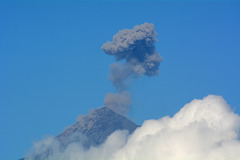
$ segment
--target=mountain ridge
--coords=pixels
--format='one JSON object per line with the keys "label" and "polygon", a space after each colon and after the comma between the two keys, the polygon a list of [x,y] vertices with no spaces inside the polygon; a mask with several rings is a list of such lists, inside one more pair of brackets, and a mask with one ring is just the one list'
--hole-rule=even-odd
{"label": "mountain ridge", "polygon": [[[82,141],[83,145],[85,148],[89,148],[91,146],[95,146],[99,145],[104,142],[105,139],[112,133],[117,130],[127,130],[131,134],[138,126],[127,118],[117,113],[106,107],[102,107],[92,111],[88,114],[79,118],[78,118],[77,122],[72,125],[69,127],[64,132],[57,136],[57,139],[63,144],[70,143],[65,141],[68,138],[74,136],[72,137],[81,138],[78,140]],[[73,134],[80,133],[84,136],[82,137],[77,137]]]}
{"label": "mountain ridge", "polygon": [[[98,146],[104,143],[108,136],[114,132],[118,130],[126,130],[131,134],[135,129],[139,127],[139,126],[134,123],[126,117],[117,113],[110,109],[106,107],[100,107],[100,108],[93,110],[88,114],[84,116],[79,116],[74,124],[70,126],[63,132],[55,137],[55,139],[59,142],[61,151],[64,151],[70,144],[75,143],[82,144],[83,148],[88,149],[92,146]],[[33,156],[33,160],[43,160],[45,159],[52,154],[53,150],[51,147],[44,152],[40,154],[37,154]],[[18,159],[21,160],[27,160],[27,158],[21,158],[23,159]]]}

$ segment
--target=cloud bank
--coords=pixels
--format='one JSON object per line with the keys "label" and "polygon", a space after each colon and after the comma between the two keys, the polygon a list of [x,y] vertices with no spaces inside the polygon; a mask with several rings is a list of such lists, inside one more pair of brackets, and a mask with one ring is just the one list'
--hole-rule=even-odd
{"label": "cloud bank", "polygon": [[[132,103],[128,103],[130,98],[131,99],[130,95],[128,92],[129,98],[119,98],[122,100],[122,104],[130,104],[122,106],[118,105],[114,106],[109,104],[115,104],[115,97],[117,96],[120,97],[126,96],[127,81],[131,78],[138,78],[144,75],[151,76],[158,75],[159,71],[159,66],[162,59],[155,49],[155,45],[157,33],[155,32],[155,28],[153,24],[145,23],[141,25],[137,25],[132,29],[125,29],[118,32],[113,38],[112,42],[107,42],[103,44],[102,49],[106,54],[114,56],[118,62],[110,65],[110,71],[109,78],[117,90],[116,96],[111,95],[113,94],[107,94],[104,102],[110,102],[108,103],[104,103],[106,107],[108,107],[113,110],[121,114],[126,114],[131,104]],[[124,102],[126,99],[128,102]]]}
{"label": "cloud bank", "polygon": [[210,95],[200,100],[196,99],[186,105],[177,113],[172,117],[167,116],[156,120],[148,120],[144,122],[142,126],[136,129],[134,133],[130,135],[125,131],[116,131],[108,137],[105,143],[98,147],[92,147],[88,150],[84,150],[80,144],[72,144],[63,151],[61,151],[57,142],[51,137],[35,144],[34,147],[33,152],[40,152],[46,150],[46,148],[52,148],[52,156],[48,159],[55,160],[104,160],[204,160],[239,160],[240,156],[240,142],[239,138],[240,124],[240,116],[234,113],[231,108],[221,96]]}

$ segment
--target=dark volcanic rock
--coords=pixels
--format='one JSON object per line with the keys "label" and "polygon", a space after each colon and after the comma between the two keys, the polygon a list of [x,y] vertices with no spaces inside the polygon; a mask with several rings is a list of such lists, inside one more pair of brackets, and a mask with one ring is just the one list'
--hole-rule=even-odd
{"label": "dark volcanic rock", "polygon": [[[110,134],[117,130],[127,130],[131,134],[138,126],[131,121],[125,117],[117,113],[106,107],[103,107],[92,111],[87,115],[78,117],[77,122],[72,125],[62,133],[56,137],[56,141],[59,145],[59,149],[63,151],[69,144],[76,143],[80,144],[86,149],[87,149],[91,146],[97,146],[103,143]],[[53,146],[49,146],[46,150],[39,154],[35,154],[31,156],[33,160],[42,160],[46,159],[50,156],[52,155],[53,150]],[[19,160],[24,160],[24,158],[23,158]]]}
{"label": "dark volcanic rock", "polygon": [[57,136],[57,138],[60,142],[60,143],[64,148],[69,144],[73,142],[78,142],[82,143],[85,148],[89,148],[92,144],[92,146],[96,146],[104,142],[108,136],[112,133],[117,130],[128,130],[131,134],[138,126],[131,121],[125,117],[117,113],[106,107],[102,107],[93,111],[87,115],[78,119],[78,121],[61,134]]}

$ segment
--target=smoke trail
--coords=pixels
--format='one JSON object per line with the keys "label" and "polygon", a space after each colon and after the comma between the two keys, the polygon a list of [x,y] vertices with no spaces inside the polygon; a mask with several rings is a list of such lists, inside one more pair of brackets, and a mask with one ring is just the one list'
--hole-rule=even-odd
{"label": "smoke trail", "polygon": [[[158,75],[159,71],[159,66],[162,59],[159,54],[156,52],[154,43],[158,40],[156,38],[157,34],[153,24],[145,23],[141,25],[137,25],[132,29],[125,29],[120,31],[113,37],[113,41],[103,44],[102,49],[106,54],[114,56],[118,62],[111,64],[110,67],[110,73],[109,78],[118,91],[115,97],[111,93],[111,97],[108,93],[105,98],[105,106],[106,106],[122,114],[126,114],[131,103],[120,102],[123,104],[129,104],[128,106],[124,106],[125,109],[120,109],[121,105],[115,106],[108,104],[113,104],[117,96],[123,97],[122,96],[126,95],[127,80],[130,78],[138,78],[143,75],[150,76]],[[129,100],[130,98],[122,98],[123,102],[125,99]],[[118,61],[123,61],[121,63]],[[131,95],[128,93],[129,97]]]}
{"label": "smoke trail", "polygon": [[106,96],[104,100],[105,107],[106,106],[110,108],[115,111],[118,111],[118,113],[123,113],[123,114],[128,112],[128,109],[131,104],[131,96],[129,92],[125,91],[122,91],[124,92],[113,94],[114,93],[110,93],[106,94]]}

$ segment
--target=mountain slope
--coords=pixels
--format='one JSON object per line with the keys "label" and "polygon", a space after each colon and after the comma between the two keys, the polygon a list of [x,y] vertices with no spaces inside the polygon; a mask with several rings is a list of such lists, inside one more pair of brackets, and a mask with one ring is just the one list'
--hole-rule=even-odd
{"label": "mountain slope", "polygon": [[[58,148],[62,151],[71,144],[75,143],[80,144],[86,149],[87,149],[91,146],[97,146],[103,143],[110,134],[117,130],[126,130],[131,134],[138,126],[131,121],[125,117],[117,113],[106,107],[102,107],[100,108],[92,111],[88,114],[86,116],[82,116],[78,117],[77,122],[72,125],[65,130],[64,132],[57,136],[55,140],[58,142],[60,148]],[[53,146],[49,146],[49,147],[39,154],[39,153],[31,155],[30,154],[30,159],[33,160],[43,160],[50,156],[53,152]],[[25,158],[21,159],[19,160],[25,160],[23,159]],[[24,159],[27,160],[27,158]]]}
{"label": "mountain slope", "polygon": [[57,138],[62,146],[66,146],[70,143],[77,141],[81,142],[85,148],[89,148],[91,146],[96,146],[104,142],[107,137],[108,136],[112,133],[117,130],[128,130],[131,134],[138,126],[131,121],[125,117],[117,113],[106,107],[102,107],[93,111],[87,115],[78,119],[78,121],[71,126],[65,131],[61,134],[57,136]]}

